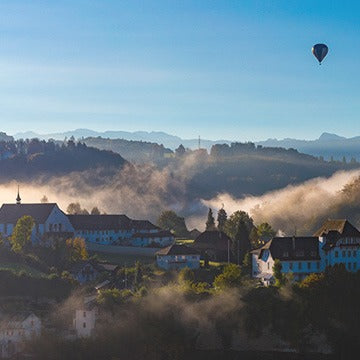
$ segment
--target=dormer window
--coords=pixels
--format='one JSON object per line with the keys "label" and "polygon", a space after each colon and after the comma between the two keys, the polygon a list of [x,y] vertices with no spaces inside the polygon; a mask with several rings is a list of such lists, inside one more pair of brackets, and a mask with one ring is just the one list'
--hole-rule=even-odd
{"label": "dormer window", "polygon": [[283,254],[284,257],[289,257],[289,254],[286,250]]}

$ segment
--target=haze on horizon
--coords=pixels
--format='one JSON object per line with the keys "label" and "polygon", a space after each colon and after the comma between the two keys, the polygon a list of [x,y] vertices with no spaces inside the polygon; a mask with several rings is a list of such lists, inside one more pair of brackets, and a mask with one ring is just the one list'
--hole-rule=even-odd
{"label": "haze on horizon", "polygon": [[[350,137],[360,133],[359,76],[358,59],[360,52],[358,39],[360,27],[357,17],[360,7],[359,2],[323,1],[270,2],[260,1],[196,2],[188,0],[176,2],[162,0],[156,1],[66,1],[58,2],[48,1],[3,0],[0,5],[0,106],[1,130],[11,134],[30,130],[43,134],[78,128],[87,128],[99,131],[113,130],[134,131],[162,131],[185,138],[196,138],[199,134],[206,139],[257,140],[288,137],[302,139],[315,139],[324,131]],[[318,42],[327,42],[330,51],[321,68],[311,53],[311,46]]]}

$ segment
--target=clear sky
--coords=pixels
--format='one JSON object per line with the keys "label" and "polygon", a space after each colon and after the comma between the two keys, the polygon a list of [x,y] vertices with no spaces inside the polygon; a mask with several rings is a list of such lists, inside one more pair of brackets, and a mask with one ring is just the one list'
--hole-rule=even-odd
{"label": "clear sky", "polygon": [[[0,0],[0,130],[10,133],[31,130],[44,133],[87,127],[96,130],[148,130],[164,131],[187,138],[201,137],[212,139],[256,140],[271,137],[317,138],[324,130],[347,136],[360,135],[360,5],[358,1],[304,0],[298,1],[282,0],[179,0],[175,1],[99,0],[47,0]],[[330,52],[320,67],[311,53],[311,46],[319,41],[328,44]]]}

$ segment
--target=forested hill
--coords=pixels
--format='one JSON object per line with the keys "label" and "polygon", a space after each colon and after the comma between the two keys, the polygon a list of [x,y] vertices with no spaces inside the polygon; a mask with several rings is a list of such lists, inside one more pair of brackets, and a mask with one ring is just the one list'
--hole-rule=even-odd
{"label": "forested hill", "polygon": [[132,162],[136,162],[145,163],[149,161],[159,161],[168,156],[172,156],[173,151],[165,147],[161,144],[156,143],[152,142],[142,141],[137,141],[121,139],[114,139],[98,137],[90,137],[80,140],[87,145],[93,147],[103,150],[109,150],[118,153],[123,157],[128,160]]}
{"label": "forested hill", "polygon": [[23,141],[0,141],[0,180],[28,180],[39,175],[46,175],[51,176],[65,174],[75,171],[81,171],[98,168],[115,169],[120,169],[128,162],[118,154],[108,151],[104,151],[86,146],[85,144],[77,143],[71,140],[65,143],[57,144],[51,141],[41,141],[37,139]]}

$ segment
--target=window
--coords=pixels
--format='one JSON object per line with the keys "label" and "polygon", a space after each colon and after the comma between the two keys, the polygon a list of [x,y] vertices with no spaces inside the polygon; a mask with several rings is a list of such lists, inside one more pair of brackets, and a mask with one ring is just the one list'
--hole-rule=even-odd
{"label": "window", "polygon": [[86,328],[86,323],[84,321],[83,326],[83,328]]}
{"label": "window", "polygon": [[51,232],[53,228],[53,224],[49,224],[49,231]]}
{"label": "window", "polygon": [[268,263],[267,266],[268,270],[270,270],[270,263]]}
{"label": "window", "polygon": [[351,251],[348,251],[348,257],[351,257]]}
{"label": "window", "polygon": [[308,262],[307,265],[308,270],[312,269],[311,268],[311,262]]}
{"label": "window", "polygon": [[289,269],[292,270],[293,268],[293,264],[291,261],[289,264]]}
{"label": "window", "polygon": [[328,260],[326,258],[325,262],[327,268],[328,265]]}
{"label": "window", "polygon": [[302,262],[299,262],[298,267],[300,271],[302,268]]}
{"label": "window", "polygon": [[353,257],[356,257],[356,250],[354,250],[353,253]]}
{"label": "window", "polygon": [[86,317],[86,311],[83,312],[83,317]]}
{"label": "window", "polygon": [[284,258],[285,257],[288,257],[289,255],[289,253],[287,251],[283,253]]}
{"label": "window", "polygon": [[335,251],[335,258],[338,258],[338,251]]}
{"label": "window", "polygon": [[351,263],[347,263],[347,267],[349,271],[351,268]]}
{"label": "window", "polygon": [[62,224],[60,222],[59,227],[59,232],[63,231],[62,230]]}
{"label": "window", "polygon": [[354,262],[353,265],[353,270],[357,269],[356,268],[356,262]]}
{"label": "window", "polygon": [[342,251],[342,257],[345,257],[346,256],[346,252],[344,251]]}

